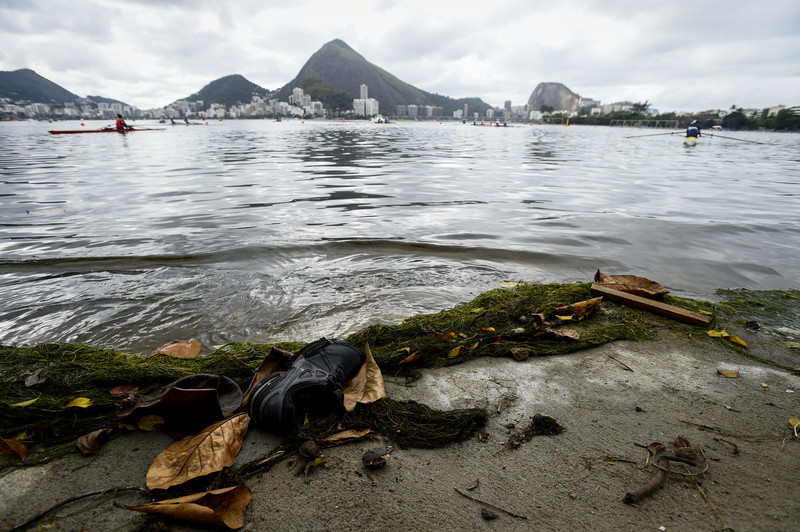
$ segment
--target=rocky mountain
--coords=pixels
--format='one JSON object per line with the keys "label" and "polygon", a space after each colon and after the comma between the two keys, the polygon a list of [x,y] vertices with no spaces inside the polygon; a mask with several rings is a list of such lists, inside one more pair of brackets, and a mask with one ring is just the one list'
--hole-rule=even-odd
{"label": "rocky mountain", "polygon": [[[359,97],[361,84],[367,84],[369,97],[378,100],[382,112],[393,114],[395,105],[411,104],[441,106],[447,116],[457,109],[462,109],[464,104],[468,102],[470,112],[475,111],[482,113],[491,106],[477,98],[456,99],[426,92],[407,83],[379,67],[369,62],[340,39],[336,39],[327,43],[319,50],[311,56],[294,79],[278,91],[276,97],[281,100],[286,100],[294,87],[303,87],[307,80],[313,80],[312,85],[318,90],[325,88],[333,93],[346,93],[349,100]],[[313,99],[319,99],[325,103],[324,99],[315,94],[313,90],[307,90]]]}
{"label": "rocky mountain", "polygon": [[208,84],[196,93],[183,99],[190,101],[203,100],[206,104],[215,103],[222,104],[228,106],[247,103],[251,102],[253,95],[257,95],[265,99],[271,97],[272,92],[248,80],[242,76],[237,74],[233,74],[218,79]]}
{"label": "rocky mountain", "polygon": [[47,103],[52,101],[67,102],[79,101],[81,98],[49,80],[41,76],[31,69],[22,69],[14,71],[0,71],[0,97],[9,98],[16,101],[27,101],[39,103]]}
{"label": "rocky mountain", "polygon": [[571,112],[577,110],[580,104],[581,97],[573,92],[562,83],[547,82],[543,82],[538,84],[530,96],[528,102],[528,108],[531,110],[540,110],[543,106],[547,106],[556,111],[566,110]]}

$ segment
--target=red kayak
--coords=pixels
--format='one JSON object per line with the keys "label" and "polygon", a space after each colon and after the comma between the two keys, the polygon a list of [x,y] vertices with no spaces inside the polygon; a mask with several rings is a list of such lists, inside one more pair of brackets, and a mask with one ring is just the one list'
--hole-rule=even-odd
{"label": "red kayak", "polygon": [[126,129],[106,128],[93,130],[50,130],[49,133],[54,134],[71,134],[94,133],[121,133],[123,134],[131,132],[146,131],[163,131],[163,128],[130,128]]}

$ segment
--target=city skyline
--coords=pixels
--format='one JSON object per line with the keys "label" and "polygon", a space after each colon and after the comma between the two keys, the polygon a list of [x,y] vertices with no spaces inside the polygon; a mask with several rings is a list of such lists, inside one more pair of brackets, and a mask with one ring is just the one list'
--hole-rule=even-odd
{"label": "city skyline", "polygon": [[583,96],[606,101],[648,101],[663,111],[688,111],[731,106],[756,107],[791,104],[800,83],[800,5],[786,0],[766,0],[756,5],[715,0],[699,3],[682,0],[662,5],[642,5],[625,0],[561,2],[557,5],[532,5],[521,0],[501,0],[488,12],[477,2],[406,2],[370,3],[345,1],[335,5],[309,0],[285,8],[248,0],[238,0],[224,5],[201,2],[197,5],[176,0],[159,3],[99,0],[41,0],[37,2],[5,2],[0,5],[1,70],[31,69],[80,95],[101,94],[144,108],[160,107],[193,93],[209,80],[237,72],[266,89],[275,90],[293,78],[306,60],[326,42],[339,37],[368,60],[420,89],[456,98],[477,97],[496,107],[508,100],[523,105],[539,81],[562,82]]}

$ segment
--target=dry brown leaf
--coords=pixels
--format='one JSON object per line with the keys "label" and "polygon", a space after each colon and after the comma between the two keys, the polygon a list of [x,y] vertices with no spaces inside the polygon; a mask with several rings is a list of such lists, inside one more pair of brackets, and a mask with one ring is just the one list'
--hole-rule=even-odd
{"label": "dry brown leaf", "polygon": [[723,376],[730,378],[738,378],[740,375],[738,368],[737,370],[718,370],[718,373]]}
{"label": "dry brown leaf", "polygon": [[385,387],[381,371],[372,354],[368,343],[365,343],[364,351],[365,355],[365,362],[362,366],[357,374],[348,384],[344,391],[344,404],[347,411],[352,413],[357,403],[370,403],[382,398],[386,397]]}
{"label": "dry brown leaf", "polygon": [[474,482],[467,487],[467,490],[472,490],[478,487],[479,485],[479,479],[476,479]]}
{"label": "dry brown leaf", "polygon": [[665,449],[665,447],[662,443],[658,442],[652,442],[647,448],[651,455],[652,456],[654,456],[660,452]]}
{"label": "dry brown leaf", "polygon": [[7,439],[0,437],[0,455],[5,454],[15,454],[19,456],[24,463],[27,456],[27,447],[20,440],[14,439]]}
{"label": "dry brown leaf", "polygon": [[369,438],[373,439],[377,438],[376,434],[370,429],[350,429],[338,433],[326,438],[322,439],[323,442],[339,445],[345,443],[349,443],[362,440]]}
{"label": "dry brown leaf", "polygon": [[397,364],[400,365],[412,362],[417,360],[421,357],[420,356],[419,352],[414,352],[406,357],[401,361]]}
{"label": "dry brown leaf", "polygon": [[573,317],[582,318],[591,314],[594,310],[602,301],[602,296],[568,305],[559,305],[556,310],[556,313],[561,317],[570,319]]}
{"label": "dry brown leaf", "polygon": [[569,329],[546,329],[545,333],[568,338],[575,340],[580,340],[580,335],[577,331]]}
{"label": "dry brown leaf", "polygon": [[631,275],[622,275],[608,276],[597,270],[595,277],[595,281],[602,286],[647,298],[660,298],[669,293],[662,285],[648,279]]}
{"label": "dry brown leaf", "polygon": [[225,526],[231,529],[236,529],[245,525],[245,510],[252,498],[252,492],[248,487],[241,485],[232,487],[171,499],[135,506],[124,506],[126,509],[178,519],[184,521],[202,525]]}
{"label": "dry brown leaf", "polygon": [[114,429],[108,428],[103,428],[79,437],[76,442],[76,447],[79,452],[85,456],[93,455],[97,453],[101,444],[108,440],[109,435],[113,432]]}
{"label": "dry brown leaf", "polygon": [[204,475],[216,472],[233,464],[242,444],[250,419],[246,413],[240,413],[230,418],[213,424],[196,436],[190,436],[176,442],[158,455],[151,465],[146,477],[146,484],[149,489],[166,489]]}
{"label": "dry brown leaf", "polygon": [[139,386],[134,384],[124,385],[118,386],[109,391],[112,397],[122,397],[127,396],[131,394],[135,394],[139,390]]}
{"label": "dry brown leaf", "polygon": [[154,350],[150,355],[165,354],[180,358],[195,358],[200,352],[202,348],[202,343],[194,339],[174,342],[164,345]]}

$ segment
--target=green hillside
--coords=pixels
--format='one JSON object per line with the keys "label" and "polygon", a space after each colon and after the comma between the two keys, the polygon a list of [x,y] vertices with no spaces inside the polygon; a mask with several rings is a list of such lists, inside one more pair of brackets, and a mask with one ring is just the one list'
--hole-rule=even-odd
{"label": "green hillside", "polygon": [[69,102],[80,100],[81,98],[58,85],[39,75],[34,71],[26,68],[14,71],[0,71],[0,97],[9,98],[16,101],[27,101],[45,103],[52,101]]}
{"label": "green hillside", "polygon": [[207,104],[216,103],[228,106],[239,104],[245,104],[251,102],[253,95],[257,95],[265,99],[270,97],[270,91],[251,82],[239,74],[234,74],[220,78],[208,84],[198,92],[183,99],[190,101],[202,100]]}
{"label": "green hillside", "polygon": [[285,101],[295,87],[303,87],[306,80],[312,79],[311,89],[306,91],[314,99],[321,100],[328,108],[336,109],[324,100],[325,92],[350,94],[350,99],[359,97],[361,84],[368,85],[369,97],[378,99],[382,113],[393,114],[395,106],[408,104],[442,106],[446,115],[451,115],[454,110],[462,109],[464,104],[468,102],[470,112],[476,111],[482,114],[491,106],[477,98],[462,99],[458,100],[444,96],[429,93],[402,81],[395,76],[368,61],[341,40],[337,39],[327,43],[308,60],[295,78],[277,92],[276,97]]}

